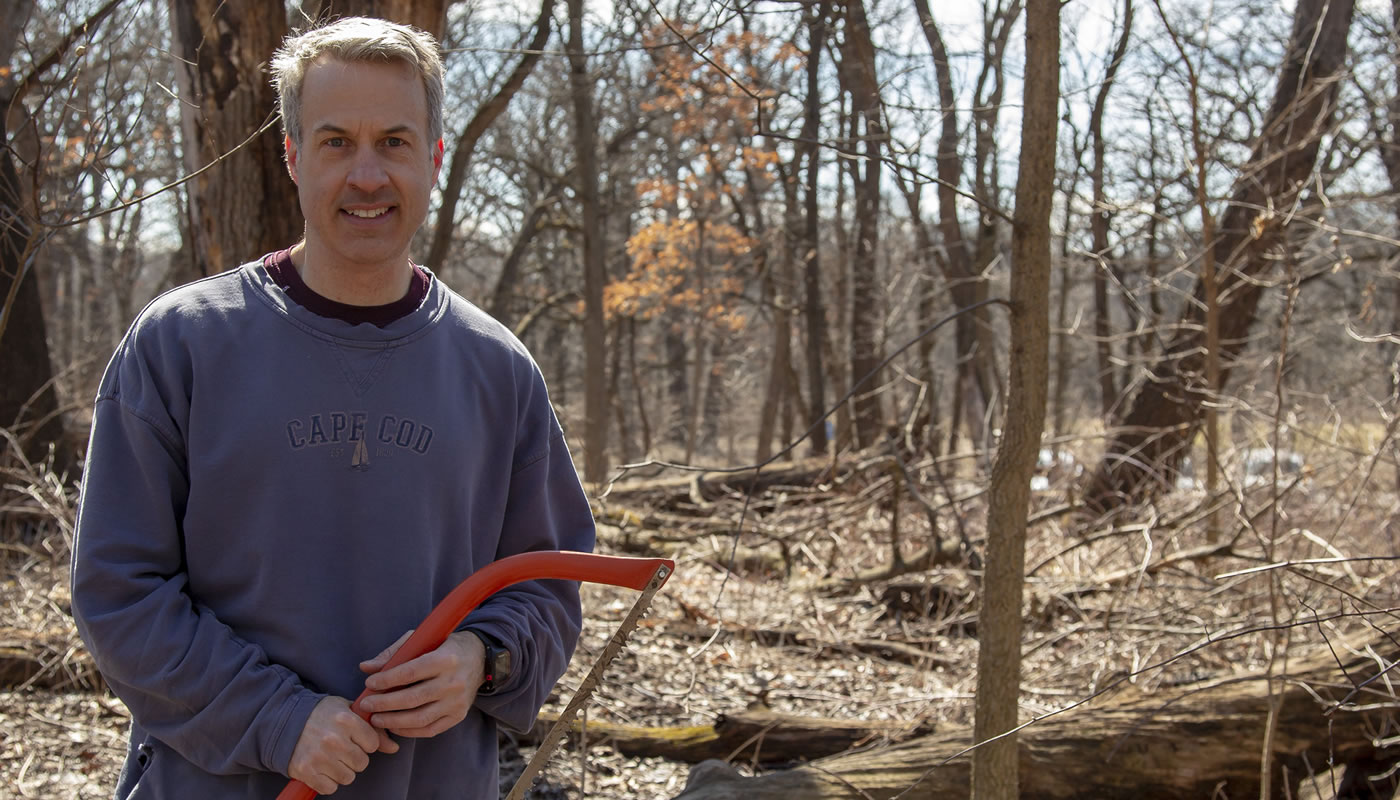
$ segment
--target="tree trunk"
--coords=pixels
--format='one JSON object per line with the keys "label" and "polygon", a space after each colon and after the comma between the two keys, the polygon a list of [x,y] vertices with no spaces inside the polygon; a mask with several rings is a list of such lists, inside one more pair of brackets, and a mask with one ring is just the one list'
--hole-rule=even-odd
{"label": "tree trunk", "polygon": [[[939,260],[934,239],[922,215],[921,206],[922,186],[905,182],[902,176],[897,175],[900,190],[905,199],[914,236],[915,249],[914,262],[916,273],[917,298],[916,305],[920,328],[926,328],[934,323],[935,298],[933,288],[936,270],[931,262]],[[912,413],[916,415],[914,430],[909,432],[920,449],[932,439],[932,423],[937,418],[936,403],[936,378],[933,363],[934,338],[932,334],[920,338],[916,350],[917,378],[923,385],[922,402],[928,405],[927,412],[915,407]]]}
{"label": "tree trunk", "polygon": [[826,424],[819,424],[826,412],[824,355],[823,349],[827,336],[827,323],[820,277],[820,215],[818,202],[820,154],[816,144],[821,106],[821,87],[819,79],[819,66],[828,31],[828,22],[831,12],[831,0],[821,0],[807,21],[809,40],[806,68],[807,80],[803,127],[798,152],[805,156],[804,216],[805,220],[803,266],[806,326],[806,359],[808,390],[808,423],[811,428],[811,454],[825,453],[829,447]]}
{"label": "tree trunk", "polygon": [[[1386,127],[1379,127],[1378,132],[1381,139],[1380,154],[1393,190],[1397,197],[1394,213],[1400,219],[1400,84],[1397,84],[1394,92],[1387,103],[1388,133]],[[1391,0],[1391,30],[1392,42],[1396,36],[1400,36],[1400,0]],[[1400,56],[1392,55],[1395,78],[1400,81]]]}
{"label": "tree trunk", "polygon": [[[57,401],[52,384],[53,372],[47,340],[39,282],[34,267],[35,247],[32,217],[26,210],[18,172],[12,151],[7,147],[0,155],[0,210],[7,222],[0,226],[0,372],[5,377],[0,383],[0,428],[12,429],[22,440],[26,456],[32,460],[40,458],[47,444],[61,440],[63,426],[56,415]],[[10,142],[6,114],[0,116],[0,141]],[[10,106],[13,89],[12,83],[0,101],[6,109]]]}
{"label": "tree trunk", "polygon": [[[958,151],[960,138],[953,74],[940,30],[926,0],[915,0],[915,6],[934,64],[942,118],[936,159],[939,212],[938,227],[946,254],[942,263],[954,308],[967,308],[987,299],[986,279],[974,270],[972,252],[964,234],[958,208],[958,188],[962,179],[962,160]],[[959,315],[954,324],[958,396],[966,396],[968,400],[956,402],[958,409],[967,411],[965,423],[972,440],[979,445],[983,443],[983,416],[997,387],[995,358],[982,358],[978,353],[984,331],[991,330],[987,308],[980,308],[971,313]],[[988,347],[985,354],[989,356],[995,352]],[[954,416],[951,424],[958,425],[958,417]]]}
{"label": "tree trunk", "polygon": [[[58,409],[39,282],[35,268],[28,224],[20,218],[0,227],[0,305],[4,318],[4,334],[0,344],[0,427],[11,431],[17,436],[25,457],[32,462],[42,461],[50,445],[56,445],[56,469],[63,471],[75,465],[74,455],[63,444],[64,427]],[[11,152],[0,153],[0,212],[8,216],[17,209],[19,192],[18,177]],[[0,454],[9,449],[8,440],[0,440]],[[0,136],[6,132],[0,119]]]}
{"label": "tree trunk", "polygon": [[583,0],[568,0],[569,36],[568,46],[574,127],[574,139],[577,168],[575,176],[581,208],[584,280],[585,420],[584,443],[585,479],[596,485],[605,479],[608,466],[607,449],[607,394],[603,291],[606,280],[599,189],[599,171],[596,147],[596,127],[593,107],[592,82],[588,72],[583,33]]}
{"label": "tree trunk", "polygon": [[[1212,260],[1218,267],[1221,385],[1228,381],[1231,362],[1243,349],[1266,283],[1263,279],[1287,245],[1285,224],[1314,168],[1321,137],[1331,124],[1355,0],[1301,0],[1296,6],[1292,36],[1264,128],[1237,183],[1213,241]],[[1157,362],[1142,372],[1152,378],[1142,381],[1086,490],[1085,500],[1089,507],[1102,511],[1155,490],[1159,476],[1171,474],[1200,427],[1202,407],[1206,399],[1204,340],[1205,280],[1198,282],[1193,303],[1187,304],[1178,332]]]}
{"label": "tree trunk", "polygon": [[[521,268],[530,245],[534,243],[539,233],[553,225],[549,220],[550,212],[555,212],[563,194],[563,190],[574,177],[574,169],[570,168],[561,175],[551,177],[547,185],[534,196],[530,209],[514,239],[487,302],[487,312],[508,326],[513,324],[516,312],[510,307],[521,278]],[[615,155],[640,132],[642,123],[618,133],[608,144],[604,151],[609,156]],[[446,195],[456,197],[460,192],[460,188],[453,190],[450,177]],[[438,232],[447,219],[440,216]],[[450,240],[450,230],[446,235]]]}
{"label": "tree trunk", "polygon": [[[47,54],[33,54],[33,73],[17,77],[7,71],[0,79],[0,183],[0,377],[0,426],[17,434],[24,456],[31,461],[41,461],[51,445],[55,447],[54,468],[62,473],[77,466],[76,452],[65,446],[63,421],[59,409],[41,291],[35,267],[39,238],[38,226],[24,190],[10,128],[11,120],[19,121],[25,95],[43,73],[60,61],[84,33],[96,27],[116,8],[117,0],[110,0],[75,27]],[[0,67],[8,68],[33,9],[29,0],[5,0],[0,11]],[[0,454],[10,449],[7,440],[0,442]]]}
{"label": "tree trunk", "polygon": [[[1058,275],[1058,291],[1055,291],[1054,350],[1051,359],[1053,378],[1048,404],[1047,434],[1052,437],[1063,435],[1067,430],[1066,418],[1068,409],[1065,402],[1066,388],[1070,381],[1072,346],[1070,334],[1069,297],[1072,288],[1075,259],[1072,255],[1072,242],[1070,236],[1061,236],[1056,271]],[[1068,170],[1063,195],[1068,198],[1076,197],[1081,169]],[[1064,202],[1062,209],[1061,231],[1073,230],[1074,210],[1072,202]],[[1071,136],[1071,152],[1068,163],[1081,164],[1083,151],[1076,133]]]}
{"label": "tree trunk", "polygon": [[446,20],[446,10],[449,0],[322,0],[314,5],[319,9],[311,15],[314,20],[348,16],[360,16],[377,17],[395,22],[414,26],[440,38],[444,32]]}
{"label": "tree trunk", "polygon": [[642,384],[643,384],[637,358],[637,321],[635,316],[628,316],[626,320],[629,372],[630,381],[636,408],[636,417],[639,423],[641,439],[641,451],[644,457],[650,457],[653,451],[653,446],[650,422]]}
{"label": "tree trunk", "polygon": [[883,317],[878,299],[879,283],[877,254],[879,231],[881,159],[885,136],[881,119],[879,91],[874,49],[863,0],[847,0],[842,68],[846,75],[851,98],[852,125],[863,144],[863,170],[853,162],[856,233],[851,269],[850,306],[850,375],[852,383],[862,382],[854,398],[853,420],[858,448],[869,447],[881,439],[884,425],[881,398],[883,394],[878,367],[881,360],[879,339]]}
{"label": "tree trunk", "polygon": [[[509,327],[514,325],[515,316],[510,303],[520,279],[520,269],[530,244],[539,232],[541,222],[559,198],[551,192],[536,198],[514,239],[511,248],[503,262],[487,306],[488,314]],[[442,263],[429,260],[433,264]]]}
{"label": "tree trunk", "polygon": [[[1023,0],[997,0],[984,5],[982,66],[975,85],[971,115],[973,132],[973,195],[980,204],[975,245],[971,248],[972,268],[969,274],[978,290],[977,300],[985,299],[988,273],[1000,250],[999,237],[1002,217],[996,212],[1000,207],[999,154],[998,123],[1005,90],[1005,60],[1010,34],[1024,6]],[[1005,393],[997,352],[998,341],[986,308],[976,314],[977,324],[964,330],[963,335],[969,337],[959,347],[959,352],[968,354],[959,361],[959,378],[964,417],[973,448],[988,454],[994,444],[990,431],[1001,416],[1000,409]]]}
{"label": "tree trunk", "polygon": [[[791,258],[793,249],[789,244],[772,265],[772,270],[756,269],[761,274],[768,276],[766,294],[772,307],[773,319],[773,342],[764,394],[760,412],[754,463],[762,464],[768,460],[772,451],[772,443],[779,409],[787,383],[787,374],[791,367],[791,326],[792,291]],[[795,240],[792,222],[796,200],[796,193],[794,188],[786,195],[789,224],[785,226],[785,234],[790,244]],[[759,255],[766,261],[766,250],[760,250]]]}
{"label": "tree trunk", "polygon": [[1108,98],[1119,66],[1125,55],[1132,27],[1132,0],[1124,0],[1123,27],[1107,63],[1105,75],[1099,87],[1091,112],[1089,134],[1092,140],[1093,161],[1091,168],[1093,203],[1090,220],[1094,268],[1095,327],[1102,416],[1107,419],[1118,402],[1116,370],[1113,364],[1112,327],[1108,294],[1110,274],[1114,274],[1108,240],[1112,215],[1107,203],[1104,181],[1105,151],[1102,128]]}
{"label": "tree trunk", "polygon": [[[1380,154],[1392,187],[1392,211],[1400,224],[1400,83],[1395,83],[1396,88],[1387,105],[1388,126],[1376,126],[1380,133]],[[1392,299],[1391,308],[1392,330],[1400,330],[1400,279],[1392,279]],[[1392,42],[1400,33],[1400,0],[1391,0],[1391,30]],[[1400,400],[1400,372],[1392,366],[1391,379],[1391,400]],[[1392,346],[1392,364],[1400,364],[1400,346]],[[1400,80],[1400,57],[1393,54],[1395,79]],[[1395,487],[1400,491],[1400,470],[1396,470]]]}
{"label": "tree trunk", "polygon": [[[1263,672],[1190,684],[1144,695],[1129,687],[1118,697],[1092,702],[1029,726],[1020,732],[1021,800],[1140,800],[1144,798],[1244,798],[1260,796],[1260,760],[1268,702],[1269,675]],[[930,800],[966,796],[970,774],[966,731],[950,730],[890,747],[855,752],[820,760],[808,766],[746,779],[709,761],[694,768],[686,790],[675,800],[856,800]],[[1329,649],[1292,670],[1282,692],[1276,735],[1275,791],[1270,797],[1282,800],[1302,780],[1333,763],[1346,764],[1372,759],[1378,754],[1377,731],[1390,729],[1394,700],[1377,680],[1372,689],[1347,699],[1352,687],[1375,679],[1379,662],[1391,663],[1398,654],[1392,643],[1377,638],[1371,643],[1385,655],[1380,659],[1359,646],[1337,646],[1341,667]],[[1346,697],[1349,704],[1333,708]]]}
{"label": "tree trunk", "polygon": [[974,741],[982,744],[973,752],[973,800],[1012,800],[1019,796],[1017,741],[1012,729],[1018,725],[1025,539],[1030,483],[1039,450],[1046,408],[1049,334],[1048,304],[1051,251],[1050,220],[1055,181],[1055,138],[1059,93],[1059,0],[1030,0],[1027,7],[1024,112],[1012,239],[1010,373],[1004,429],[993,470],[988,502],[986,571],[978,620],[979,644]]}
{"label": "tree trunk", "polygon": [[[33,10],[34,0],[0,0],[0,65],[9,66],[14,52],[26,24]],[[7,91],[5,100],[11,100],[12,91]],[[8,103],[5,108],[10,109]]]}
{"label": "tree trunk", "polygon": [[608,395],[616,425],[618,450],[623,463],[630,463],[638,459],[632,427],[628,424],[625,394],[622,388],[624,340],[623,329],[627,321],[624,317],[617,317],[613,326],[613,334],[611,342]]}
{"label": "tree trunk", "polygon": [[[748,710],[719,716],[712,724],[669,727],[647,727],[587,721],[586,728],[589,745],[604,744],[627,756],[653,757],[695,763],[709,759],[754,758],[769,763],[808,760],[841,752],[869,741],[910,736],[909,727],[903,723],[802,717],[763,710]],[[557,712],[542,712],[528,735],[519,738],[521,743],[530,743],[559,717]],[[586,726],[576,718],[569,727],[575,743]]]}
{"label": "tree trunk", "polygon": [[185,162],[190,173],[218,162],[189,183],[191,227],[195,237],[195,273],[206,276],[225,271],[265,253],[292,245],[302,233],[302,222],[295,187],[286,172],[280,130],[272,123],[276,96],[261,69],[287,32],[283,0],[170,0],[177,74],[179,78]]}

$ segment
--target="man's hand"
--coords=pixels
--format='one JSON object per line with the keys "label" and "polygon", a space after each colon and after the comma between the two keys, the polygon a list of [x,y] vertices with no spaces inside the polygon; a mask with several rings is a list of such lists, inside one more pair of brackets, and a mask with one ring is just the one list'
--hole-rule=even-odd
{"label": "man's hand", "polygon": [[349,785],[368,764],[369,754],[378,751],[391,753],[399,750],[399,745],[391,740],[384,731],[376,729],[351,710],[349,701],[342,697],[326,696],[315,706],[299,737],[288,767],[289,776],[302,782],[321,795],[332,795],[340,786]]}
{"label": "man's hand", "polygon": [[396,642],[374,658],[360,664],[360,669],[370,674],[365,687],[374,693],[360,702],[360,707],[371,714],[370,721],[374,726],[404,737],[433,737],[461,722],[470,710],[484,677],[485,651],[480,639],[470,632],[455,632],[436,649],[389,670],[383,670],[384,666],[413,631],[408,631]]}

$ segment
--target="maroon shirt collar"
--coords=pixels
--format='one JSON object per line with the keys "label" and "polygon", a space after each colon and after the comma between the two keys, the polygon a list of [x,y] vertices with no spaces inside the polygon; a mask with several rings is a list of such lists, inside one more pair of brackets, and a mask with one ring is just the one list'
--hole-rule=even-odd
{"label": "maroon shirt collar", "polygon": [[417,265],[413,265],[413,273],[407,293],[397,301],[377,306],[357,306],[332,300],[312,290],[304,281],[292,262],[290,248],[264,256],[263,264],[272,280],[283,289],[291,300],[320,316],[343,321],[353,325],[368,323],[383,328],[395,321],[412,313],[420,306],[429,291],[431,280],[426,271]]}

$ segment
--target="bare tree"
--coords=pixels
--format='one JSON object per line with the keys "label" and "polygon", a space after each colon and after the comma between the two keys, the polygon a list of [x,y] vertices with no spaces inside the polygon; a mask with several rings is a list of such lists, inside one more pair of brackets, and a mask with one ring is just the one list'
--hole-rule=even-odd
{"label": "bare tree", "polygon": [[1095,329],[1102,414],[1107,418],[1116,405],[1118,398],[1116,370],[1113,363],[1112,340],[1113,329],[1109,309],[1109,285],[1111,276],[1116,277],[1115,284],[1123,284],[1108,246],[1112,215],[1106,199],[1105,174],[1105,145],[1103,137],[1103,122],[1109,97],[1120,65],[1124,59],[1132,29],[1133,11],[1132,0],[1124,0],[1121,31],[1107,62],[1105,73],[1092,107],[1089,127],[1093,156],[1090,175],[1093,195],[1093,205],[1090,218],[1094,267]]}
{"label": "bare tree", "polygon": [[[22,99],[40,86],[40,80],[116,9],[119,0],[110,0],[58,39],[48,51],[33,58],[27,72],[16,74],[9,69],[34,5],[26,0],[6,0],[0,7],[0,59],[6,73],[0,79],[0,141],[5,144],[0,156],[0,376],[0,427],[15,429],[29,459],[40,460],[50,445],[56,445],[55,464],[61,470],[75,465],[74,451],[63,446],[64,425],[60,416],[36,264],[42,230],[38,212],[39,200],[27,191],[21,179],[22,164],[17,163],[15,138],[23,132],[19,129],[34,122],[24,117]],[[36,160],[26,171],[41,169]]]}
{"label": "bare tree", "polygon": [[1054,188],[1056,138],[1044,134],[1056,128],[1059,100],[1060,0],[1030,0],[1027,7],[1024,106],[1012,239],[1011,314],[1009,388],[1003,434],[994,464],[988,501],[986,571],[980,594],[978,672],[975,706],[974,740],[981,745],[973,752],[972,796],[978,800],[1013,800],[1019,796],[1018,748],[1016,735],[1009,733],[1018,725],[1026,523],[1029,505],[1029,484],[1039,450],[1045,415],[1048,383],[1050,240],[1050,218]]}
{"label": "bare tree", "polygon": [[[939,219],[938,225],[944,256],[940,261],[947,281],[947,289],[956,308],[971,308],[988,298],[987,281],[974,267],[972,247],[965,236],[958,207],[963,168],[959,148],[962,137],[952,68],[940,28],[926,0],[915,0],[914,5],[932,56],[938,89],[941,125],[937,148],[936,166]],[[980,441],[984,414],[991,403],[999,381],[995,358],[986,356],[995,354],[987,309],[979,308],[971,314],[960,315],[955,322],[955,334],[958,380],[958,405],[966,416],[966,426],[973,441]],[[993,209],[979,209],[979,219]],[[950,431],[949,448],[956,437]]]}
{"label": "bare tree", "polygon": [[811,447],[813,453],[823,453],[829,448],[826,427],[818,423],[826,412],[824,348],[828,335],[826,313],[821,284],[819,193],[820,152],[816,145],[821,109],[820,63],[829,29],[832,0],[819,0],[818,4],[809,8],[807,17],[808,45],[806,56],[806,80],[803,127],[800,136],[798,152],[804,163],[803,213],[804,221],[802,243],[804,310],[806,326],[806,362],[808,387],[807,419],[812,426]]}
{"label": "bare tree", "polygon": [[855,434],[860,446],[867,447],[879,440],[883,430],[882,389],[877,369],[881,359],[879,338],[882,317],[875,299],[879,283],[877,253],[879,241],[880,187],[882,155],[886,146],[875,60],[875,50],[862,0],[847,0],[842,64],[851,98],[851,124],[863,145],[864,157],[861,165],[851,164],[855,179],[856,237],[851,268],[850,311],[850,372],[852,381],[865,380],[864,388],[856,395],[854,414]]}
{"label": "bare tree", "polygon": [[[1286,240],[1289,219],[1314,168],[1321,138],[1330,127],[1354,4],[1352,0],[1305,0],[1296,6],[1292,33],[1272,103],[1248,163],[1237,181],[1205,260],[1218,273],[1220,386],[1229,378],[1228,361],[1243,350],[1269,275]],[[1206,363],[1205,315],[1210,276],[1206,274],[1197,284],[1194,297],[1164,355],[1144,371],[1133,398],[1090,481],[1085,500],[1097,509],[1106,509],[1160,485],[1161,475],[1172,471],[1199,427],[1202,407],[1212,396],[1204,379]]]}
{"label": "bare tree", "polygon": [[[499,116],[504,113],[513,97],[533,71],[548,41],[554,4],[554,0],[542,0],[540,12],[535,23],[535,31],[520,60],[492,97],[481,105],[452,143],[453,152],[445,184],[442,190],[442,203],[438,211],[426,263],[435,267],[446,262],[456,221],[456,212],[470,164],[478,142],[486,131]],[[524,230],[530,234],[536,229],[546,206],[537,203]]]}
{"label": "bare tree", "polygon": [[607,438],[606,356],[603,301],[603,290],[606,278],[602,237],[604,233],[600,216],[599,182],[592,86],[584,50],[583,21],[583,0],[568,0],[570,84],[573,103],[574,141],[577,166],[575,180],[581,207],[584,275],[585,429],[585,480],[599,484],[605,479],[608,462]]}
{"label": "bare tree", "polygon": [[[986,282],[991,266],[1001,251],[998,239],[1005,217],[998,211],[1004,206],[1000,193],[998,128],[1005,90],[1006,58],[1010,34],[1024,7],[1024,0],[998,0],[983,4],[982,59],[972,96],[971,133],[973,138],[972,193],[978,206],[975,246],[972,251],[973,262],[972,281]],[[975,317],[974,338],[971,349],[959,354],[959,390],[954,399],[954,419],[965,419],[973,447],[989,451],[991,446],[988,421],[998,415],[996,406],[1003,398],[1004,392],[995,335],[984,311]],[[980,300],[986,290],[983,286],[977,295]]]}

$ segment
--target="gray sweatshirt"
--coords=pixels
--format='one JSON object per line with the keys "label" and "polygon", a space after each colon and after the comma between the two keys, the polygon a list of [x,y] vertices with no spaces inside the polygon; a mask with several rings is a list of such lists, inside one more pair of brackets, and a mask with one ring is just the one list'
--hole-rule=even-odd
{"label": "gray sweatshirt", "polygon": [[[327,694],[356,698],[366,677],[357,668],[419,622],[443,596],[474,571],[504,556],[532,550],[591,550],[595,536],[590,512],[537,366],[511,333],[435,279],[418,310],[381,328],[321,318],[289,300],[255,262],[164,294],[142,311],[110,362],[98,393],[74,546],[72,611],[105,680],[133,712],[130,748],[116,798],[272,799],[282,789],[293,748],[314,705]],[[496,722],[527,729],[569,660],[582,622],[576,583],[552,580],[523,583],[492,596],[466,622],[500,639],[513,654],[512,675],[491,697],[480,697],[465,721],[433,739],[401,739],[397,754],[372,754],[369,767],[337,799],[496,798]]]}

